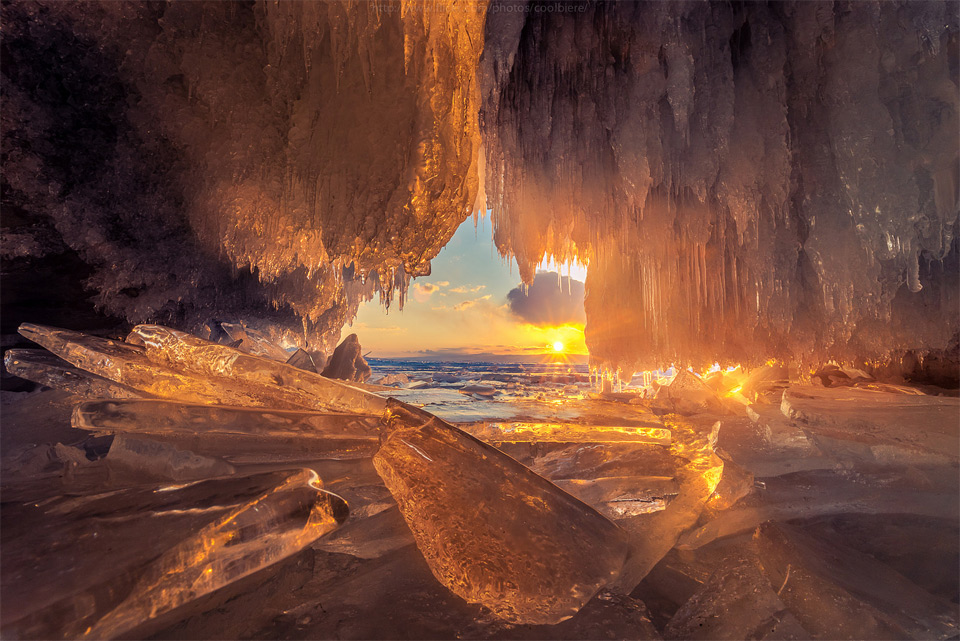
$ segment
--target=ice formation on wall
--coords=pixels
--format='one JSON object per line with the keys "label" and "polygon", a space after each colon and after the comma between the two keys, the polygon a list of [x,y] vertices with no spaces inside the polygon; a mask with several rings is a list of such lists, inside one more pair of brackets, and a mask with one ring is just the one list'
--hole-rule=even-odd
{"label": "ice formation on wall", "polygon": [[230,320],[279,309],[277,321],[302,319],[308,334],[331,344],[362,298],[378,289],[388,301],[397,286],[403,291],[411,275],[429,271],[429,263],[469,213],[477,193],[478,99],[475,71],[483,42],[483,4],[444,13],[418,1],[398,3],[336,2],[275,3],[251,3],[15,3],[4,7],[4,175],[7,206],[20,206],[31,219],[50,221],[66,242],[96,269],[90,283],[103,307],[130,320],[166,320],[193,327],[215,315]]}
{"label": "ice formation on wall", "polygon": [[588,258],[587,343],[595,362],[626,369],[683,359],[783,357],[880,356],[897,346],[943,346],[957,330],[957,217],[958,159],[957,14],[948,4],[935,2],[625,3],[564,3],[567,9],[513,1],[491,7],[481,65],[487,198],[493,210],[498,248],[515,256],[527,281],[543,255]]}
{"label": "ice formation on wall", "polygon": [[112,3],[17,2],[3,6],[3,194],[5,211],[32,222],[36,239],[52,229],[94,269],[89,282],[103,308],[133,321],[164,321],[190,330],[212,317],[233,320],[267,316],[273,324],[298,327],[327,350],[362,298],[404,292],[472,210],[492,208],[497,246],[516,259],[527,282],[543,256],[589,261],[586,304],[588,346],[597,365],[628,370],[678,360],[852,357],[881,358],[898,347],[943,347],[958,330],[958,18],[948,2],[525,2],[402,2]]}
{"label": "ice formation on wall", "polygon": [[526,279],[542,255],[588,257],[587,343],[596,361],[626,368],[680,359],[878,355],[909,340],[942,347],[957,329],[957,15],[943,2],[674,3],[593,3],[580,12],[537,11],[538,6],[504,5],[487,19],[488,38],[482,61],[488,202],[493,209],[500,249],[515,254]]}

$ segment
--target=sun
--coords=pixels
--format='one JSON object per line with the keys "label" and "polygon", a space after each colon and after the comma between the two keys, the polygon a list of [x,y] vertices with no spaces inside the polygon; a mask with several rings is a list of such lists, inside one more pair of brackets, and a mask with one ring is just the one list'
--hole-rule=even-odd
{"label": "sun", "polygon": [[554,352],[563,352],[564,348],[564,344],[560,341],[555,341],[552,345]]}

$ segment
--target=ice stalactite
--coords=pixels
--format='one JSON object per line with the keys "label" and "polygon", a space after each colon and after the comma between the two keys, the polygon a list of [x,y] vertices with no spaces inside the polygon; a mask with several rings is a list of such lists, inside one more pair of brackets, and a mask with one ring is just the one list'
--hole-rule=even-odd
{"label": "ice stalactite", "polygon": [[415,2],[221,3],[19,3],[4,6],[5,164],[7,203],[22,207],[30,218],[47,221],[95,269],[90,284],[104,309],[133,321],[166,319],[181,326],[196,326],[213,316],[230,320],[274,314],[273,322],[299,323],[328,349],[361,300],[379,292],[386,302],[415,275],[429,272],[429,263],[469,213],[477,197],[478,93],[475,73],[483,42],[484,2],[443,9]]}
{"label": "ice stalactite", "polygon": [[958,330],[958,19],[948,2],[529,2],[523,1],[267,2],[249,3],[16,2],[3,5],[3,209],[30,224],[12,226],[13,256],[53,233],[92,268],[88,284],[103,309],[131,321],[163,322],[194,330],[204,321],[268,317],[273,326],[294,327],[326,352],[361,300],[380,293],[386,303],[420,274],[472,210],[489,205],[500,251],[515,258],[526,283],[543,257],[588,262],[587,341],[596,366],[627,371],[677,360],[698,364],[719,360],[883,358],[895,349],[943,347]]}
{"label": "ice stalactite", "polygon": [[808,361],[828,357],[882,357],[898,347],[944,346],[957,329],[958,132],[957,17],[947,4],[934,2],[660,3],[501,3],[490,7],[481,72],[487,198],[494,215],[498,248],[515,257],[527,282],[543,256],[588,258],[587,343],[595,363],[628,371],[681,359],[691,363],[722,358],[748,361],[776,356]]}

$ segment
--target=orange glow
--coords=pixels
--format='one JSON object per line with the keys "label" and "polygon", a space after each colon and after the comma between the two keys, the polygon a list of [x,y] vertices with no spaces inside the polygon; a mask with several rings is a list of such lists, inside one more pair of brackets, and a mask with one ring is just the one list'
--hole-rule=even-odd
{"label": "orange glow", "polygon": [[542,345],[541,352],[548,355],[558,356],[588,353],[584,340],[584,325],[576,324],[569,324],[558,326],[539,326],[528,324],[523,324],[518,327],[517,337],[525,340],[534,345]]}

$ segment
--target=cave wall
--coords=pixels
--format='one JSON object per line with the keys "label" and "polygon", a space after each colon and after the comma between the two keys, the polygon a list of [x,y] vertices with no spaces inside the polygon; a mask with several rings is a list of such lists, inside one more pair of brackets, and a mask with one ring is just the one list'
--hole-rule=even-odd
{"label": "cave wall", "polygon": [[586,341],[595,364],[629,371],[675,361],[701,364],[721,360],[750,362],[776,356],[809,362],[830,358],[883,358],[894,350],[921,345],[943,347],[957,331],[958,132],[957,19],[955,8],[940,2],[687,2],[573,3],[575,11],[545,11],[542,4],[501,3],[494,18],[509,25],[488,26],[481,119],[486,153],[486,190],[500,250],[515,256],[527,280],[543,255],[588,258]]}
{"label": "cave wall", "polygon": [[19,2],[3,3],[3,207],[22,211],[30,221],[15,233],[43,237],[51,231],[94,270],[85,282],[101,309],[134,322],[159,321],[194,330],[210,318],[257,321],[302,328],[305,338],[328,349],[361,301],[379,293],[387,304],[396,291],[403,295],[411,275],[429,273],[429,263],[471,211],[477,197],[478,95],[475,70],[483,43],[484,3],[456,12],[431,11],[423,2],[113,2]]}
{"label": "cave wall", "polygon": [[25,0],[2,3],[1,194],[5,218],[4,255],[68,252],[84,261],[83,283],[103,311],[132,322],[157,321],[193,330],[209,319],[258,320],[295,329],[316,346],[328,349],[364,298],[399,299],[471,212],[490,207],[499,251],[515,258],[527,283],[543,256],[589,262],[586,303],[588,348],[596,366],[627,370],[679,362],[886,358],[899,350],[944,348],[958,329],[958,17],[949,2],[492,2],[39,2]]}

